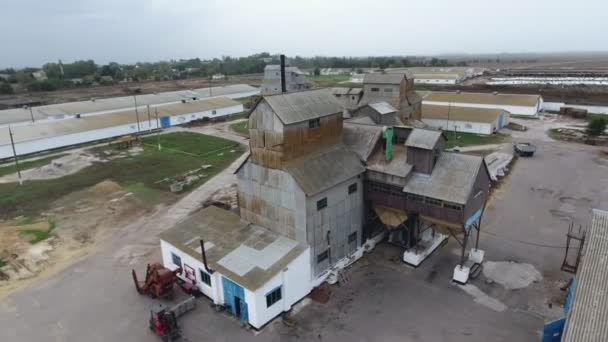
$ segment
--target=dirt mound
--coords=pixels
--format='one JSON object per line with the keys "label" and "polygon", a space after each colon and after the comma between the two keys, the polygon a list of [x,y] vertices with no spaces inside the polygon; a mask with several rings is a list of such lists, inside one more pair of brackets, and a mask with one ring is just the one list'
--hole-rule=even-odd
{"label": "dirt mound", "polygon": [[110,180],[105,180],[90,188],[89,192],[93,195],[97,196],[101,196],[113,194],[122,190],[121,186],[115,182]]}

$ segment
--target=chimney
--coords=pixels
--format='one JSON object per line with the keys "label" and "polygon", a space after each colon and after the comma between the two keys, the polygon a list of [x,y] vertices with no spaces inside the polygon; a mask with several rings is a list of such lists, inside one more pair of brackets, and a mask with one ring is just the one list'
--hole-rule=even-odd
{"label": "chimney", "polygon": [[287,91],[286,81],[285,64],[285,55],[281,54],[280,57],[280,67],[281,85],[281,89],[282,93],[286,93]]}

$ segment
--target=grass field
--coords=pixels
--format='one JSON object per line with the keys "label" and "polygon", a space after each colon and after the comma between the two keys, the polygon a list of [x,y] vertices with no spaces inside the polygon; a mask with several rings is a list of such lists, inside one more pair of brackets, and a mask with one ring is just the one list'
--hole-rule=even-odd
{"label": "grass field", "polygon": [[34,229],[24,229],[20,231],[21,235],[31,236],[32,237],[29,241],[30,244],[35,244],[45,240],[49,237],[52,232],[56,227],[56,223],[55,223],[54,219],[50,218],[48,220],[48,228],[44,230]]}
{"label": "grass field", "polygon": [[249,136],[248,121],[243,121],[245,122],[241,122],[230,125],[230,128],[237,133],[245,136]]}
{"label": "grass field", "polygon": [[[205,182],[226,167],[245,151],[244,147],[230,140],[189,132],[179,132],[160,135],[162,150],[158,150],[156,136],[143,139],[143,151],[139,154],[102,163],[96,163],[75,174],[62,178],[33,181],[26,181],[21,187],[16,183],[0,184],[0,218],[8,218],[20,215],[27,216],[36,216],[42,211],[48,209],[52,202],[63,196],[96,184],[106,179],[110,179],[131,190],[139,197],[146,198],[151,196],[163,200],[169,191],[169,183],[166,179],[181,179],[190,171],[199,169],[204,165],[212,166],[197,173],[200,178],[192,182],[187,191]],[[124,152],[107,147],[99,147],[91,150],[107,158],[106,153],[117,153]]]}
{"label": "grass field", "polygon": [[456,132],[445,132],[448,138],[446,148],[462,147],[475,145],[496,144],[504,142],[509,136],[509,135],[498,133],[490,135],[479,135],[470,133]]}
{"label": "grass field", "polygon": [[[25,170],[42,166],[50,163],[54,159],[60,158],[66,154],[62,154],[60,155],[56,155],[49,157],[42,158],[30,161],[19,162],[19,170]],[[0,165],[0,177],[6,175],[15,173],[17,170],[14,161],[13,162],[7,163]]]}
{"label": "grass field", "polygon": [[348,86],[340,82],[350,81],[351,77],[350,75],[320,75],[318,76],[307,76],[306,79],[310,82],[319,87],[338,86]]}

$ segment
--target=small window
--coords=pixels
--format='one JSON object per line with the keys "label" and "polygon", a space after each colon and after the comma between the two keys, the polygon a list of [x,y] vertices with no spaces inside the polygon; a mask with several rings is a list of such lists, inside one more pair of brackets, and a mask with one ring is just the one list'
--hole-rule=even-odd
{"label": "small window", "polygon": [[354,233],[349,234],[348,239],[348,243],[356,242],[357,240],[357,232],[352,232]]}
{"label": "small window", "polygon": [[266,294],[266,300],[267,308],[271,306],[282,299],[282,289],[280,285],[279,287]]}
{"label": "small window", "polygon": [[317,202],[317,210],[319,210],[323,209],[327,207],[327,198],[324,198],[318,201]]}
{"label": "small window", "polygon": [[217,111],[216,110],[212,110],[212,115],[218,114],[217,113]]}
{"label": "small window", "polygon": [[211,279],[209,274],[203,270],[201,269],[199,269],[199,271],[200,277],[202,282],[209,286],[211,286]]}
{"label": "small window", "polygon": [[471,129],[472,128],[472,124],[468,123],[465,123],[465,128]]}
{"label": "small window", "polygon": [[182,265],[181,258],[177,255],[173,253],[171,253],[172,260],[173,264],[177,266],[182,267]]}
{"label": "small window", "polygon": [[349,185],[348,190],[348,194],[351,194],[357,192],[357,183],[352,183],[354,184]]}
{"label": "small window", "polygon": [[355,96],[353,96],[350,98],[354,101],[355,100]]}
{"label": "small window", "polygon": [[384,92],[391,93],[392,93],[393,89],[391,88],[384,88]]}
{"label": "small window", "polygon": [[446,208],[450,209],[455,210],[461,211],[463,206],[455,204],[447,203],[444,202],[443,206]]}
{"label": "small window", "polygon": [[328,259],[328,250],[325,250],[325,251],[317,255],[317,263],[320,263],[327,259]]}
{"label": "small window", "polygon": [[309,128],[316,128],[320,127],[320,119],[319,118],[315,119],[309,120]]}
{"label": "small window", "polygon": [[373,87],[371,89],[372,92],[378,92],[381,90],[379,88]]}
{"label": "small window", "polygon": [[439,200],[431,198],[425,198],[425,202],[428,204],[435,206],[439,206],[440,207],[442,206],[442,202]]}

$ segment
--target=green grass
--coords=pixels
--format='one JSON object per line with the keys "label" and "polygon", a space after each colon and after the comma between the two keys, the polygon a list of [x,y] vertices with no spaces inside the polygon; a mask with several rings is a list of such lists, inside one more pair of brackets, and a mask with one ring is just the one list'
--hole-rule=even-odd
{"label": "green grass", "polygon": [[31,244],[36,244],[47,239],[56,227],[56,223],[53,218],[48,218],[48,228],[45,230],[30,229],[26,229],[20,230],[20,235],[31,235],[32,237],[29,242]]}
{"label": "green grass", "polygon": [[17,226],[29,225],[35,223],[35,222],[34,218],[28,216],[24,216],[24,217],[19,218],[16,223]]}
{"label": "green grass", "polygon": [[6,262],[2,259],[0,257],[0,268],[1,268],[6,265]]}
{"label": "green grass", "polygon": [[317,76],[307,76],[306,79],[310,82],[317,86],[321,87],[336,86],[348,86],[341,82],[349,81],[352,77],[349,75],[321,75]]}
{"label": "green grass", "polygon": [[[187,191],[205,182],[226,167],[246,150],[243,146],[230,140],[189,132],[180,132],[160,135],[162,149],[158,152],[155,135],[143,139],[144,150],[140,154],[103,163],[96,163],[73,175],[56,179],[27,181],[21,186],[16,183],[0,184],[0,218],[8,218],[20,215],[36,217],[40,212],[48,209],[54,201],[68,194],[94,185],[108,178],[132,190],[135,194],[146,195],[146,189],[156,190],[159,196],[164,193],[169,194],[169,183],[163,180],[167,178],[177,178],[192,170],[198,169],[205,165],[212,165],[208,169],[201,171],[202,177],[191,184]],[[91,149],[95,152],[109,151],[113,153],[125,152],[104,146]]]}
{"label": "green grass", "polygon": [[[24,170],[38,167],[49,164],[53,160],[61,157],[66,154],[58,155],[37,159],[30,161],[19,161],[19,169],[23,171]],[[3,164],[0,165],[0,177],[6,175],[15,173],[18,171],[13,160],[12,162]]]}
{"label": "green grass", "polygon": [[237,133],[245,136],[249,136],[248,120],[243,122],[241,122],[230,125],[230,128]]}
{"label": "green grass", "polygon": [[477,145],[494,144],[501,143],[505,141],[508,137],[508,135],[498,133],[490,135],[479,135],[471,133],[455,132],[445,132],[448,138],[446,146],[448,149],[456,147],[461,147]]}

